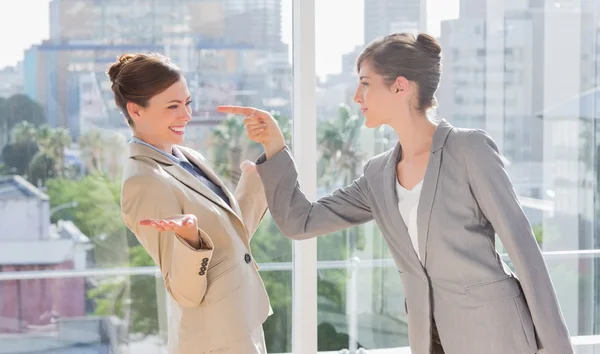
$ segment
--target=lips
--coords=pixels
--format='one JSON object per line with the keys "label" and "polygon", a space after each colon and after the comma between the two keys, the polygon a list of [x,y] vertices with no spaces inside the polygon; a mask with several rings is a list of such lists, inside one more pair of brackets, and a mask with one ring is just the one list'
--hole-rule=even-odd
{"label": "lips", "polygon": [[185,126],[175,126],[173,127],[169,127],[169,129],[177,134],[183,134],[185,131]]}

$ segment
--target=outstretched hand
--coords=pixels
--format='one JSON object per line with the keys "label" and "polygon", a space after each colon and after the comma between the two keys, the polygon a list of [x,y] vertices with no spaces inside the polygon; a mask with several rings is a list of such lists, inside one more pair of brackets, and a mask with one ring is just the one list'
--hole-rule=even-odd
{"label": "outstretched hand", "polygon": [[265,111],[256,108],[240,106],[218,106],[217,111],[225,113],[240,115],[245,116],[244,123],[248,137],[252,140],[263,145],[268,159],[285,147],[285,140],[282,132],[277,122],[271,114]]}
{"label": "outstretched hand", "polygon": [[144,219],[139,222],[140,226],[152,227],[160,232],[167,232],[172,231],[186,240],[192,247],[199,248],[200,241],[198,235],[197,217],[192,214],[185,214],[181,215],[175,215],[170,217],[159,219]]}

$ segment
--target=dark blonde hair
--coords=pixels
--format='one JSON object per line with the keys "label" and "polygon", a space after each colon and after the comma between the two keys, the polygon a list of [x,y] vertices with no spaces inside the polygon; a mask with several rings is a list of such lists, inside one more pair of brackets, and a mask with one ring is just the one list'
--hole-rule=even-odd
{"label": "dark blonde hair", "polygon": [[409,33],[393,33],[377,39],[370,43],[359,56],[357,60],[357,71],[359,71],[362,64],[366,61],[370,64],[375,72],[383,76],[387,84],[391,85],[400,75],[408,80],[415,82],[418,86],[418,100],[417,109],[423,112],[437,105],[435,94],[439,85],[441,73],[441,48],[437,40],[428,34],[422,33],[416,37]]}
{"label": "dark blonde hair", "polygon": [[133,128],[133,122],[127,110],[127,102],[133,102],[143,107],[147,107],[149,100],[154,96],[164,91],[182,78],[181,70],[171,62],[169,58],[159,54],[131,54],[127,53],[120,56],[117,61],[110,65],[107,71],[107,74],[112,82],[111,86],[116,104],[125,116],[128,124]]}

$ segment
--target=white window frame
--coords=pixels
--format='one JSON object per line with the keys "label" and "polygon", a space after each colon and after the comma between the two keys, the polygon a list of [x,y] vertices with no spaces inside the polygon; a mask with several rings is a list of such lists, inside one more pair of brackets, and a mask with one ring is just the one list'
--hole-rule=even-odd
{"label": "white window frame", "polygon": [[[315,35],[315,0],[292,0],[293,31],[292,35],[293,61],[293,113],[292,122],[293,132],[292,147],[293,153],[299,173],[299,182],[305,195],[310,199],[316,199],[317,178],[316,167],[316,76]],[[292,349],[292,354],[312,354],[317,353],[317,245],[316,238],[293,242],[293,248]]]}

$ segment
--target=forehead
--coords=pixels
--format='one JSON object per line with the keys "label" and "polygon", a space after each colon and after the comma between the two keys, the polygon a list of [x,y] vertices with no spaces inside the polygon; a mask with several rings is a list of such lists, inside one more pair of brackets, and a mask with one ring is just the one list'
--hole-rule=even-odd
{"label": "forehead", "polygon": [[368,60],[363,60],[365,61],[361,62],[358,74],[359,77],[365,76],[369,76],[370,77],[375,76],[375,72],[372,69],[371,65]]}
{"label": "forehead", "polygon": [[152,100],[160,101],[158,100],[167,102],[171,100],[184,100],[191,95],[190,94],[187,84],[184,78],[182,78],[176,82],[164,91],[154,96]]}

